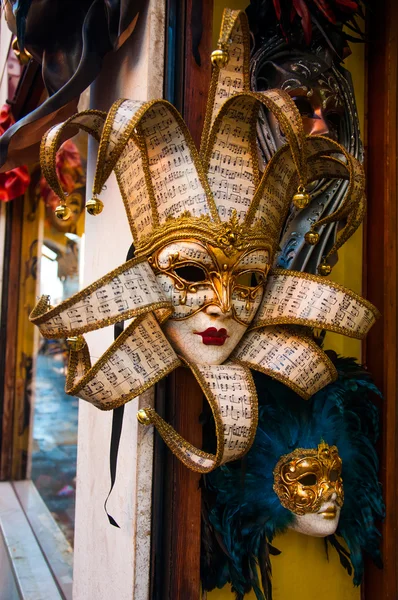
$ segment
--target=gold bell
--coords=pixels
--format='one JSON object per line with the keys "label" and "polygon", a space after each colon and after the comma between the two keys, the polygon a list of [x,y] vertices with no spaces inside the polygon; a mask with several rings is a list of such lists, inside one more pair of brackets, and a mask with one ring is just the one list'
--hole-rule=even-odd
{"label": "gold bell", "polygon": [[304,186],[300,185],[298,188],[297,192],[293,197],[292,201],[296,208],[301,209],[305,208],[310,202],[311,198],[310,194],[307,193]]}
{"label": "gold bell", "polygon": [[103,209],[103,205],[102,201],[95,197],[94,197],[87,201],[86,205],[86,209],[89,214],[93,216],[96,216],[101,213]]}
{"label": "gold bell", "polygon": [[140,424],[145,425],[150,425],[151,423],[150,417],[147,414],[146,410],[144,409],[139,409],[137,413],[137,419]]}
{"label": "gold bell", "polygon": [[69,219],[71,215],[71,211],[69,207],[65,204],[60,204],[60,205],[56,207],[55,211],[54,211],[56,216],[59,220],[66,221]]}
{"label": "gold bell", "polygon": [[327,263],[325,259],[318,267],[318,271],[319,275],[323,276],[327,276],[331,273],[332,269],[332,267],[328,264]]}
{"label": "gold bell", "polygon": [[304,237],[307,244],[308,243],[310,245],[316,245],[318,242],[320,237],[318,233],[314,231],[311,230],[307,232]]}
{"label": "gold bell", "polygon": [[221,68],[225,67],[229,60],[229,56],[227,51],[222,49],[217,49],[212,52],[211,57],[211,61],[213,65],[213,66],[217,67],[221,69]]}
{"label": "gold bell", "polygon": [[81,336],[72,336],[66,339],[66,341],[69,348],[71,350],[75,352],[82,350],[86,343],[83,337]]}

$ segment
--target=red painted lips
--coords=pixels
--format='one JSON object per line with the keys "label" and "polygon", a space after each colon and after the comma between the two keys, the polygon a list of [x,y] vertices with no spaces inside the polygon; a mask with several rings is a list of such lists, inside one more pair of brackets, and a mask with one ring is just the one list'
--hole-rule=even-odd
{"label": "red painted lips", "polygon": [[222,346],[226,340],[229,336],[225,328],[222,328],[218,330],[214,327],[211,327],[202,332],[193,331],[194,334],[202,336],[202,340],[205,345],[211,345]]}

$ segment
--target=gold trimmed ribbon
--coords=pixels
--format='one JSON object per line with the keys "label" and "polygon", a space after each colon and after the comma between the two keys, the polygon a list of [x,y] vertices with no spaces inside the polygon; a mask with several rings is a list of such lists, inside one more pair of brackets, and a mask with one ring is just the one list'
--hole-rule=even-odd
{"label": "gold trimmed ribbon", "polygon": [[75,336],[105,327],[124,320],[156,310],[160,323],[174,311],[171,304],[162,291],[150,266],[145,257],[132,259],[72,296],[54,308],[48,306],[47,296],[42,296],[30,315],[31,322],[39,327],[41,334],[48,339]]}
{"label": "gold trimmed ribbon", "polygon": [[[202,156],[212,192],[218,200],[218,211],[222,205],[228,210],[236,209],[242,220],[245,219],[259,183],[258,152],[256,141],[257,126],[260,107],[264,106],[274,115],[284,132],[289,145],[287,153],[277,153],[271,162],[263,176],[265,182],[275,162],[283,163],[288,159],[292,160],[300,184],[305,185],[307,178],[306,143],[302,121],[298,109],[289,95],[284,90],[271,90],[261,93],[245,92],[234,95],[224,102],[215,119],[210,132],[206,151]],[[281,194],[282,206],[282,214],[287,211],[292,198],[283,189]]]}
{"label": "gold trimmed ribbon", "polygon": [[213,69],[209,92],[201,141],[201,156],[205,153],[209,140],[210,129],[219,110],[225,101],[237,92],[250,91],[249,61],[250,57],[250,34],[247,17],[244,11],[224,8],[217,49],[212,55]]}
{"label": "gold trimmed ribbon", "polygon": [[122,194],[137,251],[150,241],[152,230],[165,224],[169,216],[177,217],[188,212],[194,217],[211,216],[215,221],[219,221],[217,209],[195,145],[183,119],[174,106],[165,100],[155,100],[141,103],[122,98],[113,104],[107,116],[100,144],[93,190],[94,195],[98,195],[110,174],[114,169]]}
{"label": "gold trimmed ribbon", "polygon": [[319,276],[306,273],[280,269],[275,269],[269,273],[265,286],[263,298],[252,325],[251,330],[271,325],[291,324],[323,329],[344,335],[352,338],[363,339],[380,315],[379,311],[369,302],[354,292],[336,283]]}
{"label": "gold trimmed ribbon", "polygon": [[42,172],[47,182],[54,192],[62,202],[66,203],[66,195],[57,176],[55,159],[57,151],[63,142],[74,134],[80,129],[87,132],[99,142],[101,136],[106,117],[106,112],[92,109],[80,112],[73,115],[64,122],[58,124],[49,129],[44,135],[41,142],[40,151],[40,164]]}
{"label": "gold trimmed ribbon", "polygon": [[202,473],[208,473],[217,467],[230,461],[239,459],[249,450],[254,440],[258,421],[258,404],[256,391],[250,371],[245,365],[235,364],[228,361],[221,365],[209,365],[189,364],[209,403],[215,420],[217,444],[216,455],[207,453],[193,446],[183,438],[150,407],[140,410],[141,414],[145,416],[145,425],[153,424],[172,452],[190,469]]}
{"label": "gold trimmed ribbon", "polygon": [[43,296],[31,313],[30,320],[37,326],[44,337],[49,339],[78,336],[89,331],[96,330],[124,320],[134,318],[132,322],[92,367],[88,349],[83,337],[80,341],[81,350],[70,350],[66,392],[88,401],[103,410],[116,408],[142,393],[181,364],[177,356],[159,326],[173,313],[173,307],[162,291],[150,266],[144,258],[137,258],[127,262],[54,308],[48,306],[47,297]]}
{"label": "gold trimmed ribbon", "polygon": [[309,399],[315,393],[330,383],[337,379],[337,372],[329,358],[309,336],[302,335],[290,328],[274,326],[248,331],[230,358],[237,363],[270,376],[283,383],[305,399]]}
{"label": "gold trimmed ribbon", "polygon": [[181,364],[170,344],[164,335],[157,321],[154,313],[148,312],[137,317],[115,341],[92,367],[87,346],[76,352],[72,350],[70,354],[67,380],[66,385],[66,393],[76,396],[93,404],[101,410],[110,410],[118,407],[138,396],[170,373]]}

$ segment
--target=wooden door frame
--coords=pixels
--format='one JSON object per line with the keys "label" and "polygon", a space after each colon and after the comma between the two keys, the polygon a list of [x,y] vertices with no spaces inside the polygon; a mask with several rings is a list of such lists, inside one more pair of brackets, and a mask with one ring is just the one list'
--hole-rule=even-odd
{"label": "wooden door frame", "polygon": [[[4,269],[0,329],[0,480],[22,479],[26,476],[27,456],[27,448],[16,449],[18,445],[15,439],[15,420],[25,407],[15,405],[16,359],[18,328],[21,248],[23,225],[24,196],[7,203],[6,214]],[[40,65],[32,59],[23,71],[14,99],[10,100],[14,119],[18,120],[35,109],[38,105],[44,89]],[[15,451],[22,451],[24,457],[15,457]],[[18,465],[17,469],[13,468],[14,462]]]}
{"label": "wooden door frame", "polygon": [[398,490],[397,486],[398,466],[398,446],[396,438],[398,427],[397,403],[398,399],[398,353],[397,342],[398,330],[397,309],[398,287],[398,244],[397,179],[397,142],[398,6],[395,0],[380,0],[376,7],[370,7],[368,12],[367,77],[367,116],[366,157],[368,200],[368,214],[365,229],[364,274],[365,284],[364,295],[380,309],[382,316],[367,338],[364,355],[367,364],[384,396],[380,402],[381,420],[381,438],[379,446],[381,465],[381,478],[386,506],[386,519],[381,527],[384,568],[380,571],[369,561],[366,566],[363,596],[365,600],[396,600],[398,596],[397,568],[398,560]]}
{"label": "wooden door frame", "polygon": [[[155,441],[155,454],[152,532],[151,587],[150,600],[178,600],[199,599],[200,589],[200,549],[201,509],[200,474],[190,471],[165,448],[163,443],[157,435]],[[174,103],[181,112],[198,148],[202,130],[211,75],[213,0],[169,0],[167,4],[166,31],[173,20],[175,38],[171,41],[166,32],[166,62],[165,97]],[[156,385],[156,408],[177,431],[197,447],[202,447],[202,427],[199,420],[203,405],[203,394],[191,371],[180,367],[168,377],[166,381]]]}

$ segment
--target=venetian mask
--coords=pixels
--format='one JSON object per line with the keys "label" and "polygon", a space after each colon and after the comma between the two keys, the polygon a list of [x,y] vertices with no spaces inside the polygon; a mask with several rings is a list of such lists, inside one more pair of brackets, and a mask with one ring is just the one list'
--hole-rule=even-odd
{"label": "venetian mask", "polygon": [[333,534],[337,528],[341,509],[344,500],[343,483],[341,476],[342,464],[337,447],[321,443],[317,449],[298,449],[280,459],[274,469],[274,489],[282,505],[296,515],[291,528],[308,535],[322,537]]}
{"label": "venetian mask", "polygon": [[[259,89],[265,89],[277,87],[287,91],[294,101],[301,114],[303,121],[304,130],[307,135],[326,135],[337,141],[339,138],[340,124],[344,114],[344,105],[341,91],[338,82],[331,69],[320,59],[315,59],[307,54],[296,58],[279,62],[267,61],[258,73],[258,83]],[[278,147],[286,141],[276,120],[270,114],[269,121]]]}
{"label": "venetian mask", "polygon": [[194,240],[187,239],[168,244],[160,249],[152,256],[150,261],[163,290],[174,306],[174,312],[163,328],[178,353],[189,361],[217,364],[223,363],[234,349],[253,319],[262,299],[264,285],[269,267],[269,250],[265,249],[238,251],[229,257],[222,248]]}
{"label": "venetian mask", "polygon": [[[268,272],[279,245],[280,235],[292,201],[298,205],[311,201],[305,186],[315,179],[343,174],[358,182],[358,192],[352,184],[347,204],[359,212],[361,171],[339,145],[319,136],[306,137],[296,105],[285,91],[270,90],[258,95],[249,92],[247,20],[243,11],[226,11],[220,48],[211,55],[215,66],[211,94],[199,154],[179,113],[165,100],[144,102],[122,99],[115,102],[107,115],[88,110],[49,130],[43,139],[41,158],[42,172],[61,202],[56,211],[58,219],[67,218],[67,199],[56,173],[56,152],[66,128],[77,125],[100,140],[92,197],[85,205],[90,215],[100,215],[104,203],[97,197],[114,169],[131,227],[135,256],[60,305],[51,308],[47,298],[41,297],[30,318],[47,338],[67,337],[71,352],[66,391],[108,411],[133,399],[185,362],[203,389],[215,418],[217,443],[215,455],[194,447],[149,407],[141,408],[137,416],[142,425],[154,424],[173,452],[190,468],[205,473],[246,453],[254,440],[258,414],[257,396],[250,368],[277,378],[307,399],[337,376],[333,364],[308,335],[290,327],[314,323],[362,338],[375,319],[376,311],[345,290],[335,289],[317,277],[309,279],[300,273]],[[276,115],[288,142],[270,161],[262,174],[255,137],[261,107]],[[83,333],[131,319],[130,323],[100,359],[92,367]],[[349,311],[337,315],[323,311],[323,295],[337,307],[349,296],[358,317],[344,324]],[[347,163],[329,157],[329,153],[343,153]]]}

